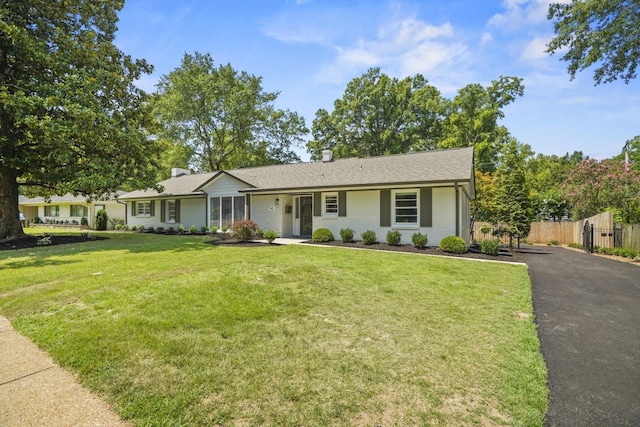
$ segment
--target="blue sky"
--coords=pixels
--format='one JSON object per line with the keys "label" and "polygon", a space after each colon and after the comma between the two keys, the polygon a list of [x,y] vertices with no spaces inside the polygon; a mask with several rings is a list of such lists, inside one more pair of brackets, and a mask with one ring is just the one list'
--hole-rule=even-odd
{"label": "blue sky", "polygon": [[[550,56],[543,51],[553,34],[552,24],[546,18],[548,0],[425,0],[421,1],[249,0],[226,1],[212,0],[127,0],[120,14],[116,43],[122,51],[136,58],[143,58],[155,66],[155,72],[139,81],[138,85],[151,93],[161,76],[179,67],[183,53],[210,53],[218,65],[230,63],[235,69],[262,77],[264,90],[280,92],[276,107],[295,111],[305,117],[309,129],[318,108],[332,110],[334,101],[342,96],[348,82],[373,67],[380,67],[383,73],[400,78],[421,73],[447,97],[453,98],[457,90],[472,82],[487,85],[500,75],[524,78],[525,94],[505,109],[506,118],[501,122],[519,141],[530,145],[536,153],[561,155],[578,150],[593,158],[600,159],[619,154],[626,140],[640,134],[640,77],[627,85],[620,81],[594,86],[591,71],[582,72],[571,82],[559,55]],[[298,151],[304,161],[309,159],[304,148]]]}

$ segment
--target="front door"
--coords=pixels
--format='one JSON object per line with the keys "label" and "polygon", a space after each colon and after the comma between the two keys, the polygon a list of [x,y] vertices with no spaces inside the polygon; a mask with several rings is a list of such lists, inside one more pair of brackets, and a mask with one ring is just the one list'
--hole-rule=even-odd
{"label": "front door", "polygon": [[311,237],[312,233],[313,204],[311,196],[300,196],[300,237]]}

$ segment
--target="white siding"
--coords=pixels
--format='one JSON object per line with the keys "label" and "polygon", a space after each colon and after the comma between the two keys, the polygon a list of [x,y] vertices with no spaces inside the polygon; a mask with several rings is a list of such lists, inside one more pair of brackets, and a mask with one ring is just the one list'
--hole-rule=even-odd
{"label": "white siding", "polygon": [[198,232],[202,226],[207,226],[207,211],[205,198],[200,198],[196,199],[180,199],[180,220],[175,227],[177,228],[182,223],[187,231],[192,225],[196,225]]}
{"label": "white siding", "polygon": [[205,187],[202,190],[210,196],[228,196],[241,195],[238,190],[246,189],[248,185],[236,179],[224,174],[219,176]]}
{"label": "white siding", "polygon": [[[261,229],[266,230],[271,229],[277,232],[280,237],[291,237],[293,232],[293,213],[285,213],[285,206],[293,204],[293,198],[288,195],[251,195],[251,218]],[[276,199],[278,199],[278,203],[276,205]]]}
{"label": "white siding", "polygon": [[413,233],[419,232],[428,234],[429,246],[437,246],[442,238],[456,234],[455,221],[455,188],[433,188],[432,198],[433,212],[432,227],[403,226],[380,227],[380,194],[379,190],[367,191],[347,191],[347,217],[313,217],[313,229],[322,228],[327,228],[332,231],[336,239],[340,238],[340,228],[352,228],[355,232],[354,238],[361,241],[361,233],[369,229],[376,233],[378,241],[385,242],[387,231],[396,229],[402,233],[402,244],[410,244]]}

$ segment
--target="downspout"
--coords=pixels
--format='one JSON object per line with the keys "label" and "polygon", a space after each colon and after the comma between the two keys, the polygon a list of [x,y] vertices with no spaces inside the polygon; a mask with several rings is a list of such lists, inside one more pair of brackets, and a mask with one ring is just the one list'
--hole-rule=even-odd
{"label": "downspout", "polygon": [[125,209],[125,216],[124,220],[125,224],[129,223],[127,221],[128,217],[128,213],[127,211],[128,207],[126,202],[122,202],[117,198],[116,197],[116,201],[119,205],[120,204],[124,205]]}
{"label": "downspout", "polygon": [[455,222],[456,236],[461,237],[460,234],[460,202],[459,191],[458,182],[455,182],[454,187],[455,185]]}

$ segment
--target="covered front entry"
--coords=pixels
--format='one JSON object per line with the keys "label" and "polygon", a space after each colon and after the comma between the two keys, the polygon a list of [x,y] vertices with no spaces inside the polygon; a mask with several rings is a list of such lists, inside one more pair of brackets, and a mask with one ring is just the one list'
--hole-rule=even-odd
{"label": "covered front entry", "polygon": [[293,232],[294,236],[307,237],[311,237],[313,229],[312,230],[313,208],[313,200],[311,195],[307,195],[303,196],[296,196],[294,201],[295,207],[294,228]]}

